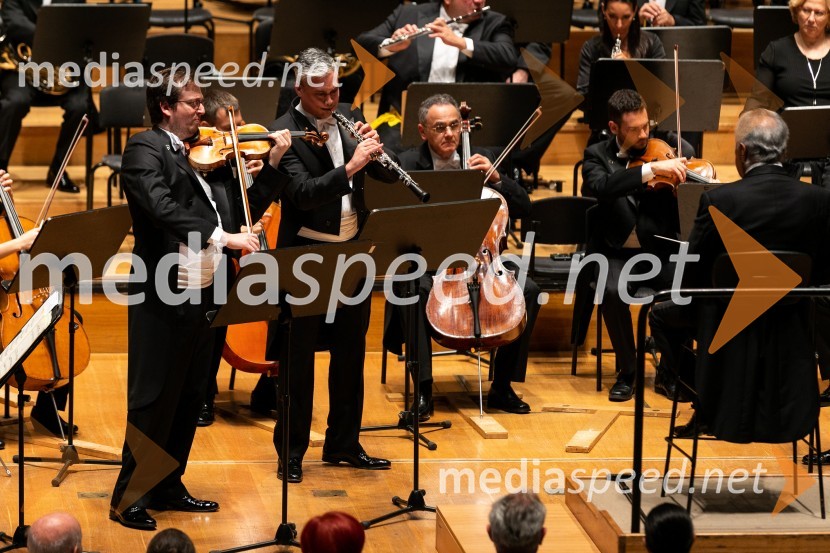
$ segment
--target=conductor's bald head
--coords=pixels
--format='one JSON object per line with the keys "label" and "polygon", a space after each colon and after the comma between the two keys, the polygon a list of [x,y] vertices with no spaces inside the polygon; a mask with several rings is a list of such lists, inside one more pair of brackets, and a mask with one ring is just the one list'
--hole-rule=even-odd
{"label": "conductor's bald head", "polygon": [[72,515],[62,512],[56,512],[44,516],[38,519],[30,526],[27,536],[27,550],[31,553],[82,553],[82,534],[80,524]]}

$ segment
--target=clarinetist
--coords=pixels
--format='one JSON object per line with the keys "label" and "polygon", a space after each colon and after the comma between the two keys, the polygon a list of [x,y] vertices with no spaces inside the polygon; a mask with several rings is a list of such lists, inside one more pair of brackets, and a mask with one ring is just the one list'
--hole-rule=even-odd
{"label": "clarinetist", "polygon": [[[302,130],[314,128],[330,135],[324,149],[297,140],[282,158],[280,169],[294,177],[281,196],[282,212],[277,247],[294,246],[351,240],[356,236],[368,212],[364,204],[363,191],[364,174],[369,171],[377,180],[395,182],[398,176],[373,160],[384,154],[375,130],[365,123],[360,112],[351,110],[349,104],[340,104],[335,60],[322,50],[311,48],[301,52],[295,65],[297,98],[290,109],[269,127],[276,129]],[[371,297],[360,304],[338,308],[332,325],[324,325],[324,316],[293,318],[290,348],[290,368],[289,454],[287,459],[280,459],[278,476],[282,477],[282,464],[287,462],[287,479],[294,484],[303,480],[302,459],[308,447],[313,405],[315,347],[325,326],[330,354],[328,381],[330,406],[322,461],[334,464],[345,463],[360,469],[389,469],[390,461],[367,455],[358,441],[363,409],[363,367]],[[345,117],[355,121],[354,128],[363,138],[359,143],[338,127],[331,114],[335,110]],[[279,338],[271,328],[268,359],[279,359]],[[281,426],[285,421],[280,419],[274,432],[274,442],[279,455]]]}

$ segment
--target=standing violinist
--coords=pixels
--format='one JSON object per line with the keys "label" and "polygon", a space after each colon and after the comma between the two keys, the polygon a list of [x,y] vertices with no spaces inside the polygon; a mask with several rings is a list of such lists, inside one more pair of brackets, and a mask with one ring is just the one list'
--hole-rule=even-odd
{"label": "standing violinist", "polygon": [[[383,151],[376,132],[362,120],[362,114],[346,104],[339,104],[340,91],[335,60],[321,49],[309,48],[300,53],[294,66],[297,73],[295,88],[297,96],[288,111],[271,124],[270,128],[286,128],[292,131],[304,131],[312,128],[330,135],[323,148],[303,142],[294,143],[283,158],[281,168],[294,177],[281,196],[281,217],[277,247],[296,246],[348,241],[356,237],[368,213],[362,193],[365,172],[384,182],[395,182],[398,176],[372,160]],[[290,347],[289,410],[289,459],[279,459],[278,477],[282,478],[282,466],[287,463],[287,482],[297,483],[303,480],[302,461],[309,445],[313,406],[315,349],[324,332],[330,334],[328,384],[330,405],[322,457],[323,462],[334,464],[345,463],[359,469],[375,470],[391,468],[390,460],[368,456],[359,442],[364,390],[363,381],[366,335],[368,328],[371,297],[360,303],[338,308],[332,324],[325,324],[325,315],[293,318]],[[331,112],[336,110],[342,116],[355,121],[354,126],[364,139],[358,142],[338,126]],[[279,360],[279,338],[269,330],[269,359]],[[280,418],[274,432],[274,443],[280,455],[280,437],[285,421]]]}
{"label": "standing violinist", "polygon": [[[403,152],[400,156],[401,167],[407,170],[461,170],[461,116],[456,99],[446,94],[438,94],[425,99],[419,107],[419,132],[423,142],[420,147]],[[497,350],[494,359],[494,377],[488,396],[488,408],[521,414],[530,413],[530,406],[519,398],[511,386],[511,382],[524,382],[526,372],[530,338],[539,309],[538,298],[541,289],[530,279],[526,277],[523,290],[527,314],[527,323],[521,336],[514,342]],[[430,331],[424,310],[432,285],[432,278],[424,275],[419,281],[420,304],[418,326],[419,336],[420,396],[418,400],[419,417],[426,420],[433,411],[432,392],[432,372]],[[526,191],[513,180],[495,170],[486,185],[495,190],[505,198],[511,218],[527,217],[530,213],[531,203]],[[389,317],[384,335],[384,345],[391,351],[400,353],[404,336],[402,308],[388,306]],[[493,154],[484,148],[472,147],[467,167],[487,173],[493,165]],[[517,266],[507,263],[509,269],[515,271]]]}
{"label": "standing violinist", "polygon": [[[156,522],[146,509],[209,512],[219,510],[218,502],[193,498],[182,481],[210,375],[211,359],[216,332],[210,328],[206,313],[214,309],[214,273],[223,266],[222,249],[254,250],[259,246],[256,236],[249,232],[234,232],[239,228],[224,183],[209,182],[189,166],[183,142],[196,134],[203,110],[203,95],[185,67],[175,71],[163,70],[147,87],[147,105],[154,128],[130,137],[125,150],[122,168],[123,184],[132,217],[135,242],[133,252],[147,271],[143,278],[132,276],[129,289],[134,301],[128,308],[128,407],[126,436],[122,456],[122,468],[113,490],[109,518],[131,529],[155,530]],[[267,161],[248,194],[255,209],[264,210],[291,179],[276,169],[291,140],[287,131],[269,135],[274,142]],[[173,459],[172,469],[162,461]]]}
{"label": "standing violinist", "polygon": [[[669,256],[676,252],[676,246],[655,236],[677,238],[679,231],[677,201],[670,189],[650,190],[648,183],[657,177],[680,182],[685,181],[686,161],[684,157],[651,162],[629,168],[628,163],[642,156],[649,144],[649,119],[645,102],[636,91],[625,89],[613,93],[608,103],[610,138],[586,148],[584,155],[582,194],[599,200],[589,235],[588,252],[603,254],[608,261],[608,272],[602,304],[604,321],[616,356],[617,380],[609,392],[610,401],[627,401],[633,396],[636,359],[636,349],[629,305],[620,296],[619,283],[622,270],[626,262],[639,253],[657,254],[662,263],[662,272],[651,281],[641,283],[657,290],[663,289],[672,283],[673,264],[668,263]],[[658,367],[654,390],[671,398],[674,381]],[[644,273],[648,267],[640,267],[638,263],[630,273]]]}

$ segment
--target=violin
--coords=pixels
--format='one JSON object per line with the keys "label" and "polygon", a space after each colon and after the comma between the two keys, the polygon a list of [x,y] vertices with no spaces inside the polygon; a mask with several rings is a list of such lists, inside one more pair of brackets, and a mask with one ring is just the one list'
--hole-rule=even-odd
{"label": "violin", "polygon": [[[497,192],[488,187],[483,187],[482,198],[498,198],[502,202],[475,258],[477,264],[470,278],[466,280],[449,276],[461,270],[453,270],[434,276],[434,284],[426,303],[426,317],[433,329],[433,337],[440,345],[453,349],[491,349],[509,344],[520,336],[527,322],[524,297],[512,271],[506,269],[500,260],[500,251],[505,243],[509,224],[509,215],[506,200]],[[479,124],[477,118],[472,125],[469,115],[471,110],[465,101],[461,104],[462,167],[466,167],[470,153],[469,134],[473,125]],[[441,290],[446,301],[442,302],[437,299],[436,289]]]}
{"label": "violin", "polygon": [[[185,146],[190,164],[194,169],[204,172],[208,172],[223,166],[234,156],[232,132],[221,131],[213,127],[200,127],[198,135],[185,142]],[[265,159],[269,154],[272,144],[268,137],[270,133],[266,127],[256,124],[247,124],[236,128],[236,136],[243,159]],[[328,133],[314,130],[290,131],[291,137],[307,141],[319,147],[325,144],[329,138]]]}
{"label": "violin", "polygon": [[[676,158],[675,150],[663,140],[655,138],[650,138],[646,149],[638,158],[629,160],[627,168],[637,167],[647,163]],[[687,161],[686,168],[686,182],[707,183],[715,182],[716,176],[716,171],[713,164],[707,160],[694,158]],[[681,184],[676,176],[655,175],[647,184],[649,190],[658,190],[669,188],[676,195],[677,186]]]}
{"label": "violin", "polygon": [[[23,390],[43,391],[69,384],[69,333],[66,325],[55,325],[38,344],[25,362],[26,379]],[[3,203],[5,224],[0,224],[0,241],[7,241],[20,236],[25,232],[42,224],[58,182],[88,122],[85,115],[75,135],[74,139],[42,210],[37,223],[18,216],[13,201],[4,188],[0,185],[0,199]],[[32,292],[31,303],[23,303],[19,293],[6,298],[0,312],[0,346],[6,347],[49,296],[50,290],[46,288]],[[80,323],[75,323],[74,376],[78,376],[89,365],[90,351],[88,338]],[[19,253],[0,258],[0,277],[5,280],[11,280],[19,270]],[[64,306],[62,316],[69,316],[70,307]]]}

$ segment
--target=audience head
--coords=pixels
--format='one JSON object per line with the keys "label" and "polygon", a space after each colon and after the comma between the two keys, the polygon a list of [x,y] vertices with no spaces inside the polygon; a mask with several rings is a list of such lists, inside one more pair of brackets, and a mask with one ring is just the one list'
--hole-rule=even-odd
{"label": "audience head", "polygon": [[489,516],[487,531],[496,548],[497,553],[533,553],[537,551],[546,533],[544,526],[546,514],[546,508],[535,493],[525,492],[504,496],[494,503]]}
{"label": "audience head", "polygon": [[456,100],[448,94],[437,94],[427,98],[421,103],[418,113],[419,123],[418,127],[421,138],[429,144],[430,150],[443,159],[449,159],[458,148],[460,139],[461,116]]}
{"label": "audience head", "polygon": [[783,161],[789,136],[788,128],[781,116],[774,112],[762,108],[758,108],[743,113],[739,118],[735,130],[735,165],[742,177],[752,165],[763,163],[773,163]]}
{"label": "audience head", "polygon": [[147,106],[151,119],[152,124],[162,126],[180,138],[192,137],[197,132],[201,118],[204,113],[203,98],[200,88],[192,80],[189,69],[185,67],[178,67],[174,72],[169,68],[162,70],[159,75],[148,83],[147,90]]}
{"label": "audience head", "polygon": [[321,49],[315,48],[309,48],[301,52],[293,66],[296,78],[295,90],[300,99],[303,109],[317,119],[324,119],[330,116],[332,110],[336,109],[339,99],[338,65],[334,58]]}
{"label": "audience head", "polygon": [[147,553],[196,553],[195,547],[191,539],[183,532],[174,528],[168,528],[155,535],[150,541],[147,548]]}
{"label": "audience head", "polygon": [[617,37],[621,39],[622,43],[628,45],[628,51],[632,53],[636,51],[640,38],[640,24],[638,15],[639,9],[637,0],[601,0],[598,5],[598,11],[602,42],[612,49]]}
{"label": "audience head", "polygon": [[44,516],[36,520],[30,527],[27,534],[27,550],[31,553],[82,553],[82,531],[79,523],[72,515],[62,512],[56,512]]}
{"label": "audience head", "polygon": [[643,150],[647,147],[650,129],[650,125],[645,101],[638,92],[628,89],[617,90],[609,99],[608,104],[609,130],[617,137],[617,141],[623,149]]}
{"label": "audience head", "polygon": [[647,550],[651,553],[688,553],[694,541],[694,530],[691,518],[684,508],[672,503],[663,503],[653,508],[649,513],[645,521],[645,543]]}
{"label": "audience head", "polygon": [[826,33],[830,32],[828,25],[830,21],[830,0],[789,0],[788,5],[793,22],[797,24],[800,32],[809,34],[810,30],[817,32],[822,31]]}
{"label": "audience head", "polygon": [[245,124],[242,117],[238,99],[230,93],[217,87],[212,87],[205,92],[203,101],[204,109],[204,114],[202,117],[202,125],[212,127],[225,132],[230,131],[230,122],[228,110],[228,106],[232,107],[235,113],[234,121],[237,127]]}
{"label": "audience head", "polygon": [[310,519],[303,529],[300,540],[302,553],[359,553],[363,548],[365,540],[365,532],[360,522],[351,515],[340,512],[333,511]]}

